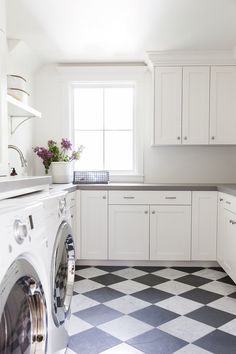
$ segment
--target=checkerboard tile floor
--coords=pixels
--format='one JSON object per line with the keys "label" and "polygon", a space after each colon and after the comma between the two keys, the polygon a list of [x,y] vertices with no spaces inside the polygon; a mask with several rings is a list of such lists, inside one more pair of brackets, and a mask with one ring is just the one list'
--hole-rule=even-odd
{"label": "checkerboard tile floor", "polygon": [[126,267],[104,266],[91,267],[87,266],[77,266],[74,293],[72,301],[72,314],[70,324],[70,340],[66,354],[136,354],[140,353],[153,354],[210,354],[236,354],[236,286],[223,270],[217,267],[206,268],[192,267]]}

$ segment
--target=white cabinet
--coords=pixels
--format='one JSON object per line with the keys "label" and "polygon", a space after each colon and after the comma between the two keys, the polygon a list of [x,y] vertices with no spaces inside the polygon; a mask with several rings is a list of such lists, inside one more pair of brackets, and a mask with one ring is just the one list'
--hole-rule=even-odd
{"label": "white cabinet", "polygon": [[225,233],[224,238],[225,236],[224,260],[223,264],[226,271],[235,282],[236,282],[236,258],[235,254],[236,246],[236,214],[233,213],[227,210],[225,210]]}
{"label": "white cabinet", "polygon": [[81,226],[80,233],[81,231],[81,259],[107,259],[108,256],[107,251],[108,236],[107,233],[107,191],[81,191],[80,198],[81,201],[80,206],[81,210],[80,214]]}
{"label": "white cabinet", "polygon": [[190,260],[191,229],[191,206],[150,206],[150,260]]}
{"label": "white cabinet", "polygon": [[122,260],[149,260],[149,205],[109,205],[109,259]]}
{"label": "white cabinet", "polygon": [[217,192],[211,191],[207,192],[203,191],[201,192],[193,192],[192,201],[192,260],[216,260],[216,249],[217,217]]}
{"label": "white cabinet", "polygon": [[192,66],[190,67],[183,67],[183,106],[182,129],[182,144],[208,144],[209,138],[209,67],[199,66],[200,67]]}
{"label": "white cabinet", "polygon": [[181,111],[182,89],[182,67],[159,67],[155,69],[154,107],[154,144],[160,145],[164,145],[181,144]]}
{"label": "white cabinet", "polygon": [[216,66],[211,68],[211,77],[210,116],[210,144],[236,144],[236,98],[236,66]]}
{"label": "white cabinet", "polygon": [[8,128],[7,113],[6,90],[6,37],[4,33],[0,31],[0,176],[8,174],[8,160],[7,156],[8,156],[7,146]]}
{"label": "white cabinet", "polygon": [[225,216],[224,201],[224,197],[225,197],[223,193],[219,193],[218,196],[218,213],[217,232],[217,260],[219,264],[223,267],[223,265],[225,257],[225,236],[226,232],[225,221]]}

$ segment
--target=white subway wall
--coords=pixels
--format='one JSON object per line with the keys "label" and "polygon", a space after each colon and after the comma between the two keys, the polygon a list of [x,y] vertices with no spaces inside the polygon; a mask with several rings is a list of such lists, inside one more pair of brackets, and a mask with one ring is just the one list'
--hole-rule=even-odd
{"label": "white subway wall", "polygon": [[[138,107],[140,120],[140,130],[143,136],[143,142],[142,146],[143,154],[143,167],[144,181],[147,183],[200,183],[236,183],[236,146],[230,146],[218,147],[202,146],[152,147],[152,116],[151,93],[151,77],[150,72],[146,70],[142,70],[140,75],[143,75],[142,97]],[[58,140],[65,136],[71,137],[68,86],[69,81],[86,80],[86,76],[95,81],[101,79],[102,68],[84,67],[79,67],[79,74],[69,67],[68,70],[57,70],[57,65],[46,65],[37,72],[36,81],[36,105],[43,115],[43,121],[34,121],[34,132],[33,141],[34,145],[43,144],[44,146],[48,139],[53,139]],[[118,79],[124,80],[125,77],[132,76],[133,67],[119,67],[120,69],[104,68],[104,79],[106,80],[111,73]],[[35,158],[35,172],[39,174],[43,173],[42,164]]]}

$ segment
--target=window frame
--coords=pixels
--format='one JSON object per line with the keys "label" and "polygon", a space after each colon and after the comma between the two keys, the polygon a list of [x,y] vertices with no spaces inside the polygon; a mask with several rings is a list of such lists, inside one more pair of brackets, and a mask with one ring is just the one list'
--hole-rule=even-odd
{"label": "window frame", "polygon": [[[133,170],[109,170],[111,179],[119,178],[125,176],[140,176],[140,173],[138,159],[138,144],[137,121],[137,82],[134,80],[105,80],[93,81],[89,80],[87,81],[81,80],[70,83],[70,105],[71,121],[72,139],[75,143],[75,137],[76,131],[79,131],[79,129],[75,129],[74,118],[74,89],[82,87],[90,87],[107,88],[105,87],[117,88],[128,87],[133,88],[133,127],[132,131],[133,143]],[[106,131],[104,128],[104,115],[103,118],[103,129],[100,131],[103,132],[103,166],[105,161],[104,155],[105,151],[105,141],[104,136]],[[117,129],[116,131],[123,131]],[[129,131],[128,129],[124,131]]]}

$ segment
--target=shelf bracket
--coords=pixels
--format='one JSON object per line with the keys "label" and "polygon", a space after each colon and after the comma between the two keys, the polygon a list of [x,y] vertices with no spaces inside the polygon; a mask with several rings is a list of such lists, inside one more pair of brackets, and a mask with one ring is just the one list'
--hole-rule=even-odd
{"label": "shelf bracket", "polygon": [[[27,121],[33,118],[35,118],[35,116],[31,115],[33,116],[26,116],[22,115],[24,116],[10,116],[10,122],[11,120],[10,126],[10,130],[12,136],[20,126]],[[23,120],[17,124],[15,125],[17,126],[13,127],[13,119],[15,118],[22,118]]]}

